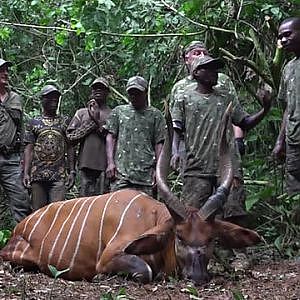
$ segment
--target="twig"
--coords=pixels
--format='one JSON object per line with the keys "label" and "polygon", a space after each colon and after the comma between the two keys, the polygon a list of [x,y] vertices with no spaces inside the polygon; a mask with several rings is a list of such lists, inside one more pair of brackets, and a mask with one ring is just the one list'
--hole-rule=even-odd
{"label": "twig", "polygon": [[238,38],[240,38],[248,40],[252,42],[252,40],[250,37],[246,37],[240,34],[238,34],[234,31],[236,30],[227,29],[209,25],[197,22],[189,18],[182,13],[180,12],[172,6],[167,3],[163,0],[161,0],[161,4],[162,3],[170,10],[177,14],[191,23],[198,26],[206,29],[209,30],[219,31],[228,33],[233,34]]}
{"label": "twig", "polygon": [[[91,31],[91,33],[95,33],[105,35],[123,37],[149,38],[171,37],[182,36],[193,36],[197,35],[202,34],[202,31],[186,33],[159,33],[151,34],[147,33],[143,34],[132,33],[134,34],[126,33],[119,33],[104,31]],[[39,29],[43,29],[43,30],[47,29],[54,30],[65,31],[69,32],[76,33],[76,30],[64,27],[52,26],[44,26],[32,24],[17,23],[0,21],[0,25],[23,27]],[[212,28],[210,26],[206,25],[204,25],[210,28]],[[226,28],[225,30],[221,30],[226,32]]]}

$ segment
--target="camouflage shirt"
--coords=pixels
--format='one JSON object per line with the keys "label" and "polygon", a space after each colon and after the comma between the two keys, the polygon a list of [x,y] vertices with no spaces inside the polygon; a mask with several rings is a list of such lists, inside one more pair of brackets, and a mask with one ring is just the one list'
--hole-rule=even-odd
{"label": "camouflage shirt", "polygon": [[[232,101],[234,109],[233,108],[232,121],[236,126],[248,115],[244,111],[239,103],[236,95],[220,88],[215,88],[213,93],[209,94],[201,94],[194,89],[187,89],[179,95],[174,104],[172,112],[172,116],[174,124],[174,128],[178,128],[184,132],[185,136],[186,160],[186,164],[184,172],[184,176],[215,176],[218,172],[218,149],[220,137],[221,121],[228,104]],[[232,128],[229,128],[230,134],[233,141],[233,135]]]}
{"label": "camouflage shirt", "polygon": [[69,118],[62,116],[58,116],[54,118],[50,118],[43,116],[39,116],[39,117],[32,119],[27,123],[26,127],[24,140],[25,144],[33,144],[34,147],[33,152],[33,158],[31,170],[31,182],[40,181],[59,181],[64,180],[66,167],[65,162],[66,146],[66,138],[65,133],[69,122]]}
{"label": "camouflage shirt", "polygon": [[[175,84],[172,89],[170,96],[170,108],[172,108],[176,100],[182,92],[183,92],[187,89],[195,89],[197,86],[197,81],[193,79],[191,75],[190,75],[175,83]],[[236,94],[236,91],[230,77],[223,73],[218,73],[218,83],[216,87],[218,89],[226,90],[230,93],[232,94]]]}
{"label": "camouflage shirt", "polygon": [[300,145],[300,58],[293,58],[284,68],[282,76],[279,90],[278,99],[287,103],[287,110],[286,135],[286,140],[289,144],[294,145]]}
{"label": "camouflage shirt", "polygon": [[148,107],[144,110],[140,111],[135,110],[131,104],[119,106],[112,110],[105,126],[109,132],[113,134],[117,140],[115,156],[115,160],[118,178],[122,178],[134,184],[150,186],[152,185],[152,175],[155,164],[155,145],[164,141],[165,121],[161,112],[157,109],[153,107]]}
{"label": "camouflage shirt", "polygon": [[[7,95],[3,102],[0,101],[0,149],[4,146],[11,146],[14,142],[17,131],[21,131],[22,114],[21,97],[13,91],[7,90]],[[15,110],[19,112],[17,115],[19,116],[18,120],[14,120],[11,116],[11,110]]]}

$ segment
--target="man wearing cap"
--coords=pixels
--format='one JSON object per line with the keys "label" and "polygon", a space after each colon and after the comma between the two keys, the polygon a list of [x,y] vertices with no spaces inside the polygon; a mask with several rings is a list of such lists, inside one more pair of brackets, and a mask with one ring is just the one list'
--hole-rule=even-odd
{"label": "man wearing cap", "polygon": [[[245,203],[246,196],[243,181],[243,174],[241,164],[241,155],[243,155],[245,151],[244,140],[244,131],[239,127],[233,125],[234,134],[236,147],[237,147],[236,152],[234,155],[234,161],[236,162],[234,183],[232,189],[225,206],[227,207],[224,217],[231,221],[235,221],[232,219],[242,219],[246,216]],[[194,90],[197,86],[197,82],[193,77],[191,70],[194,59],[199,56],[208,55],[208,52],[205,45],[200,41],[193,41],[187,45],[183,52],[183,58],[186,66],[189,72],[189,75],[176,83],[173,87],[170,96],[170,107],[172,108],[177,98],[186,90]],[[237,94],[234,86],[230,78],[226,74],[219,72],[218,75],[218,80],[216,88],[224,90],[237,97]],[[184,169],[185,159],[185,149],[183,140],[183,136],[180,137],[179,151],[177,152],[173,150],[173,156],[171,160],[171,167],[176,170],[180,159],[181,169]]]}
{"label": "man wearing cap", "polygon": [[[75,181],[75,166],[74,149],[71,145],[67,143],[66,135],[66,131],[69,120],[67,116],[57,115],[58,106],[61,93],[54,85],[46,85],[41,92],[41,98],[43,113],[42,115],[30,120],[26,126],[25,136],[24,140],[25,144],[24,159],[24,170],[23,185],[28,188],[31,187],[32,205],[34,211],[52,202],[57,201],[64,200],[66,189],[71,188]],[[65,157],[67,153],[67,162]]]}
{"label": "man wearing cap", "polygon": [[80,171],[80,196],[90,196],[102,194],[109,191],[105,173],[107,165],[106,154],[106,135],[107,131],[103,127],[111,111],[111,110],[107,105],[107,99],[109,92],[109,83],[105,78],[101,77],[94,80],[91,86],[92,91],[91,95],[91,99],[88,103],[87,108],[80,109],[76,112],[67,129],[67,139],[73,144],[80,143],[79,152],[79,160],[78,167]]}
{"label": "man wearing cap", "polygon": [[8,86],[8,77],[9,67],[13,64],[0,58],[0,138],[0,183],[2,186],[9,199],[11,213],[15,221],[18,222],[22,220],[29,212],[29,203],[23,186],[21,181],[20,158],[20,150],[22,135],[22,115],[21,97],[10,89]]}
{"label": "man wearing cap", "polygon": [[124,188],[131,188],[143,191],[152,196],[152,190],[155,183],[155,164],[163,145],[165,129],[165,121],[161,112],[157,109],[148,105],[147,99],[148,83],[142,76],[134,76],[128,80],[126,88],[129,96],[130,104],[117,106],[112,112],[107,122],[106,127],[108,131],[107,140],[107,158],[108,162],[107,175],[112,181],[112,190],[116,190]]}
{"label": "man wearing cap", "polygon": [[229,103],[233,103],[232,121],[234,125],[238,126],[244,130],[249,130],[259,123],[270,109],[270,99],[267,97],[263,98],[263,109],[257,113],[251,116],[244,111],[238,101],[236,94],[217,86],[218,80],[218,71],[224,64],[218,59],[214,59],[206,54],[195,58],[191,67],[191,73],[197,84],[196,89],[187,89],[183,91],[175,101],[172,112],[173,124],[175,131],[173,141],[174,151],[178,151],[179,140],[179,136],[184,133],[186,152],[186,162],[183,174],[183,187],[182,196],[186,203],[199,209],[212,193],[218,182],[218,170],[219,166],[218,155],[218,149],[220,129],[222,117]]}

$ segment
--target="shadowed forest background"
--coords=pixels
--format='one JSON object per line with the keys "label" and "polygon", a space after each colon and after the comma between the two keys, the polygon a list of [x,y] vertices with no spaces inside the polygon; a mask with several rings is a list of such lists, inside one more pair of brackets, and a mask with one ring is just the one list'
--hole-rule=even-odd
{"label": "shadowed forest background", "polygon": [[[271,158],[271,154],[279,129],[282,117],[282,110],[276,98],[282,67],[291,58],[276,47],[277,41],[277,28],[281,21],[287,17],[300,15],[300,0],[288,1],[252,0],[213,0],[167,1],[139,0],[131,1],[93,0],[89,1],[77,0],[70,1],[36,0],[30,1],[2,0],[0,10],[0,56],[15,63],[10,71],[11,87],[23,97],[25,120],[40,113],[39,91],[46,83],[54,83],[63,93],[60,109],[61,113],[72,116],[78,108],[84,107],[89,97],[91,83],[95,77],[105,76],[112,86],[108,104],[112,107],[127,102],[125,88],[127,78],[138,74],[144,76],[150,83],[151,104],[161,109],[175,82],[187,75],[182,63],[181,53],[184,45],[193,40],[203,40],[212,55],[222,57],[226,64],[224,72],[231,77],[238,92],[240,101],[248,112],[257,111],[261,105],[256,94],[258,88],[273,88],[273,106],[269,114],[257,127],[246,134],[246,154],[243,160],[244,171],[247,194],[247,209],[253,217],[252,227],[262,234],[268,243],[272,243],[283,256],[298,256],[300,247],[299,226],[293,222],[292,213],[293,206],[300,198],[289,199],[284,191],[284,166],[275,164]],[[5,208],[1,205],[0,242],[4,242],[7,224]],[[75,196],[78,189],[74,188],[70,193],[69,197]],[[175,178],[172,182],[174,188],[178,189]]]}

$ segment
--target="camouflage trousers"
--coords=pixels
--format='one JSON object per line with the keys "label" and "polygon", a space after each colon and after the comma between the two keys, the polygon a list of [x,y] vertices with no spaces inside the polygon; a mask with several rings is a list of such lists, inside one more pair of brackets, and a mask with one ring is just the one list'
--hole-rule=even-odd
{"label": "camouflage trousers", "polygon": [[[207,200],[211,196],[218,185],[217,176],[205,177],[199,177],[185,176],[183,180],[182,199],[187,205],[192,206],[199,209]],[[242,179],[235,178],[231,188],[231,190],[227,200],[223,207],[223,218],[238,217],[247,215],[245,208],[245,192],[243,183]]]}
{"label": "camouflage trousers", "polygon": [[105,175],[105,171],[94,170],[85,168],[80,170],[80,196],[84,197],[91,196],[100,195],[108,192],[109,190],[108,180],[107,180]]}
{"label": "camouflage trousers", "polygon": [[65,199],[66,188],[65,187],[64,181],[56,181],[52,182],[46,181],[41,181],[37,182],[33,182],[31,185],[32,190],[31,193],[31,203],[33,211],[34,211],[49,204],[50,203],[63,200]]}
{"label": "camouflage trousers", "polygon": [[18,154],[14,153],[13,154],[2,156],[4,155],[0,154],[0,182],[9,200],[9,204],[11,213],[13,217],[16,222],[20,222],[24,218],[30,213],[29,198],[27,193],[22,183],[21,177],[20,162],[20,158]]}
{"label": "camouflage trousers", "polygon": [[294,195],[300,193],[300,145],[289,145],[287,142],[286,147],[286,185],[287,191],[289,195]]}
{"label": "camouflage trousers", "polygon": [[129,181],[122,178],[123,179],[117,179],[111,183],[111,191],[114,191],[127,188],[129,189],[133,189],[144,192],[152,197],[153,197],[153,190],[152,186],[148,186],[144,185],[134,184]]}

